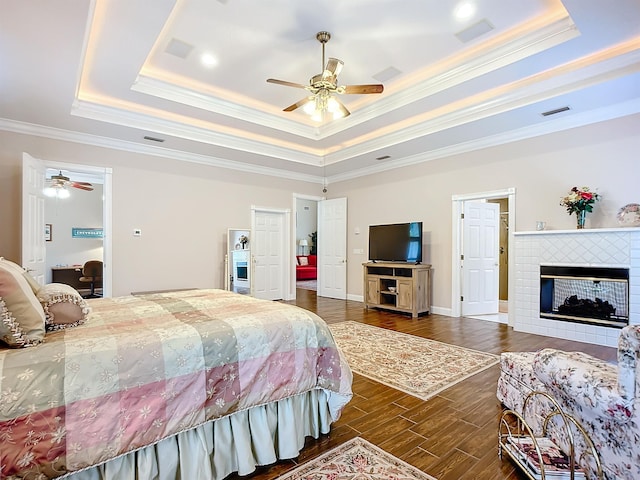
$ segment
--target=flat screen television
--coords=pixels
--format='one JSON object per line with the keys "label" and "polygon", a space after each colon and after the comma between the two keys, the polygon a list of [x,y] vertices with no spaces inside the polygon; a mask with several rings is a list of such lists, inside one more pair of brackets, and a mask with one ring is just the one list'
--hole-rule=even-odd
{"label": "flat screen television", "polygon": [[407,223],[376,225],[369,226],[369,261],[380,261],[414,263],[422,263],[422,222],[411,222]]}

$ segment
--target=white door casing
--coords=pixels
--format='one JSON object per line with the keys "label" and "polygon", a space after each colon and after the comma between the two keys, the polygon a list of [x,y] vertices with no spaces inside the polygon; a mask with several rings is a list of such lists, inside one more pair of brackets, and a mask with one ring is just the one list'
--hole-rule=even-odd
{"label": "white door casing", "polygon": [[44,194],[45,172],[46,168],[44,162],[23,152],[22,177],[22,217],[21,262],[23,267],[41,284],[45,284],[46,252],[45,245]]}
{"label": "white door casing", "polygon": [[328,200],[323,200],[318,203],[318,268],[317,295],[325,297],[340,299],[346,299],[347,245],[346,239],[347,219],[347,198],[337,198]]}
{"label": "white door casing", "polygon": [[288,285],[288,262],[289,250],[287,241],[290,219],[290,211],[282,210],[264,209],[252,207],[251,251],[253,270],[251,274],[252,280],[251,290],[254,297],[270,300],[284,299],[285,285]]}
{"label": "white door casing", "polygon": [[35,158],[23,152],[23,172],[22,219],[22,238],[21,242],[22,254],[22,265],[43,285],[46,280],[46,244],[44,238],[44,220],[45,209],[44,190],[47,168],[74,170],[101,176],[103,181],[103,290],[103,297],[110,297],[112,293],[112,242],[111,238],[112,224],[112,168],[98,167],[49,161]]}
{"label": "white door casing", "polygon": [[[463,254],[462,247],[462,220],[463,206],[466,201],[496,199],[506,198],[508,202],[508,212],[507,216],[508,230],[508,266],[510,273],[513,269],[515,264],[515,250],[513,233],[516,229],[515,213],[516,209],[516,190],[513,186],[499,190],[452,195],[452,206],[451,210],[452,218],[452,243],[451,247],[452,253],[451,257],[452,265],[451,294],[451,307],[448,311],[445,307],[439,313],[435,307],[434,312],[455,317],[459,317],[461,313],[462,265],[461,255]],[[515,295],[515,275],[508,275],[508,324],[513,326],[515,322],[515,305],[514,301]]]}
{"label": "white door casing", "polygon": [[496,203],[469,201],[464,203],[463,238],[463,259],[462,312],[463,316],[498,313],[499,259],[499,236],[500,206]]}

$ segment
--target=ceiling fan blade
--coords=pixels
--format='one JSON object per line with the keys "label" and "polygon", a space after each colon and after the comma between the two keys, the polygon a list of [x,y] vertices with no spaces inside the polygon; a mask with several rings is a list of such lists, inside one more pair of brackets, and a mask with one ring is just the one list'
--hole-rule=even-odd
{"label": "ceiling fan blade", "polygon": [[338,59],[330,57],[328,60],[327,64],[323,73],[323,77],[327,77],[338,76],[344,66],[344,62]]}
{"label": "ceiling fan blade", "polygon": [[287,112],[291,112],[304,105],[310,101],[312,101],[313,100],[309,97],[305,97],[305,98],[283,109],[283,111]]}
{"label": "ceiling fan blade", "polygon": [[342,91],[339,93],[350,94],[378,94],[383,92],[384,86],[381,84],[370,84],[366,85],[350,85],[344,86]]}
{"label": "ceiling fan blade", "polygon": [[71,181],[73,182],[69,182],[72,187],[88,191],[92,191],[94,190],[92,184],[91,184],[87,182],[75,182]]}
{"label": "ceiling fan blade", "polygon": [[268,83],[272,83],[287,86],[298,88],[302,88],[303,90],[307,86],[300,84],[286,81],[275,79],[270,78],[266,80]]}

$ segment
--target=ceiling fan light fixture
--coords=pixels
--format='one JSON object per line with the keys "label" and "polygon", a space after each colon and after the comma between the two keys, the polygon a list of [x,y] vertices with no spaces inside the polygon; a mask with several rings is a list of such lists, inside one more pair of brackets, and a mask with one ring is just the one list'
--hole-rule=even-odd
{"label": "ceiling fan light fixture", "polygon": [[320,122],[323,121],[324,117],[324,112],[321,110],[316,110],[312,113],[311,118],[312,120],[316,122]]}
{"label": "ceiling fan light fixture", "polygon": [[316,122],[332,119],[336,119],[348,116],[350,112],[345,106],[335,95],[350,94],[379,94],[383,92],[384,88],[382,84],[359,85],[338,85],[338,77],[344,65],[342,60],[330,57],[325,64],[325,45],[331,37],[330,32],[322,31],[317,33],[316,37],[322,46],[322,74],[312,75],[308,85],[270,78],[266,82],[292,87],[305,89],[313,94],[309,97],[305,98],[283,109],[287,113],[300,108]]}
{"label": "ceiling fan light fixture", "polygon": [[327,111],[335,115],[335,114],[340,112],[340,106],[337,100],[332,96],[327,100]]}
{"label": "ceiling fan light fixture", "polygon": [[70,192],[63,186],[55,185],[47,187],[43,190],[44,195],[51,198],[56,198],[65,199],[70,197]]}
{"label": "ceiling fan light fixture", "polygon": [[315,98],[314,96],[310,96],[307,101],[302,107],[304,112],[309,115],[313,115],[315,113],[316,109],[316,103]]}

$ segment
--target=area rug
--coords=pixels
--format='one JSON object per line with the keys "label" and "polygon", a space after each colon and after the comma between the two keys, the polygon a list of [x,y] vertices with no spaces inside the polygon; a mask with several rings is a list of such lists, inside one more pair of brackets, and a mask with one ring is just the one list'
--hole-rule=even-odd
{"label": "area rug", "polygon": [[296,282],[296,287],[298,288],[310,290],[317,290],[317,281],[318,280],[315,279],[311,280],[301,280]]}
{"label": "area rug", "polygon": [[343,444],[279,477],[278,480],[351,480],[355,479],[368,480],[436,480],[435,478],[406,463],[363,439],[357,437]]}
{"label": "area rug", "polygon": [[378,382],[425,400],[463,380],[499,362],[499,356],[386,329],[351,321],[347,321],[329,325],[337,343],[345,355],[351,368],[357,373]]}

